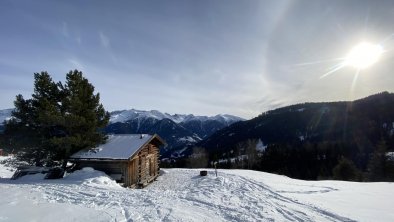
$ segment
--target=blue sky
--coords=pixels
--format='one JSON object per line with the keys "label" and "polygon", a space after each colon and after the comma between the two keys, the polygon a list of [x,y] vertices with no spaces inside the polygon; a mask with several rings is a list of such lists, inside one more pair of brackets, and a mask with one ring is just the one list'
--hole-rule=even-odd
{"label": "blue sky", "polygon": [[[33,73],[47,70],[56,81],[64,81],[66,72],[73,69],[80,69],[101,95],[101,100],[107,110],[131,109],[156,110],[171,113],[210,115],[225,113],[251,118],[270,109],[301,102],[352,100],[383,91],[394,91],[392,52],[394,40],[391,36],[394,32],[394,1],[301,1],[292,0],[230,1],[88,1],[14,1],[2,0],[0,4],[0,109],[12,107],[16,94],[22,94],[28,99],[33,91]],[[325,77],[320,78],[338,64],[337,58],[344,57],[352,47],[363,40],[382,44],[385,52],[376,64],[360,72],[358,79],[354,80],[356,69],[345,67]]]}

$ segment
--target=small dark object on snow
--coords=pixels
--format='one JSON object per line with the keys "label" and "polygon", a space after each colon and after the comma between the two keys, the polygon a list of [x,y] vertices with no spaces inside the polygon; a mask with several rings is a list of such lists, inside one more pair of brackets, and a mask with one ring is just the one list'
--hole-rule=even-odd
{"label": "small dark object on snow", "polygon": [[64,169],[57,167],[55,168],[50,169],[48,173],[46,174],[45,179],[58,179],[63,178],[65,171]]}
{"label": "small dark object on snow", "polygon": [[207,171],[205,169],[204,171],[200,171],[200,176],[207,176]]}
{"label": "small dark object on snow", "polygon": [[65,168],[65,170],[67,173],[71,173],[75,171],[76,170],[77,170],[76,164],[74,163],[70,164],[67,164]]}
{"label": "small dark object on snow", "polygon": [[45,174],[48,172],[49,172],[49,168],[45,167],[26,166],[25,166],[20,166],[15,172],[11,178],[11,180],[15,180],[23,176],[27,175],[38,174],[38,173]]}

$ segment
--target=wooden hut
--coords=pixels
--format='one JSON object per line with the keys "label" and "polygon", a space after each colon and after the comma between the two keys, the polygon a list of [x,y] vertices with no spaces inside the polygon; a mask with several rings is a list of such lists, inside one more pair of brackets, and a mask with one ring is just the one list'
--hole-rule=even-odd
{"label": "wooden hut", "polygon": [[120,135],[110,135],[106,143],[92,149],[81,150],[71,156],[70,161],[76,164],[77,168],[90,167],[104,172],[121,184],[126,187],[142,187],[153,181],[159,174],[159,148],[166,143],[157,135],[139,134],[124,134]]}

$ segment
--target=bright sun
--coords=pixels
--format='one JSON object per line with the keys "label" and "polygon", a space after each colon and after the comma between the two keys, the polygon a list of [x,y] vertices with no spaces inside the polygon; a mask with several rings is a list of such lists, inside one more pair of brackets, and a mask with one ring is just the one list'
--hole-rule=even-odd
{"label": "bright sun", "polygon": [[368,67],[372,65],[376,62],[377,62],[379,58],[383,52],[383,47],[378,44],[373,44],[366,42],[362,42],[354,47],[345,58],[345,64],[346,66],[350,66],[360,70]]}

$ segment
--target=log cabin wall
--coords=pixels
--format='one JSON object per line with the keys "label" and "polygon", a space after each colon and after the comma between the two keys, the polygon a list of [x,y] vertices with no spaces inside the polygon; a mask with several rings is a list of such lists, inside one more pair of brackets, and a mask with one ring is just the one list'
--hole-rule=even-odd
{"label": "log cabin wall", "polygon": [[138,183],[138,166],[139,158],[140,157],[136,156],[129,161],[125,167],[124,182],[124,186],[127,187],[136,187]]}
{"label": "log cabin wall", "polygon": [[139,151],[137,155],[138,157],[138,185],[141,186],[145,186],[149,183],[153,181],[159,174],[159,148],[152,144],[149,144]]}

